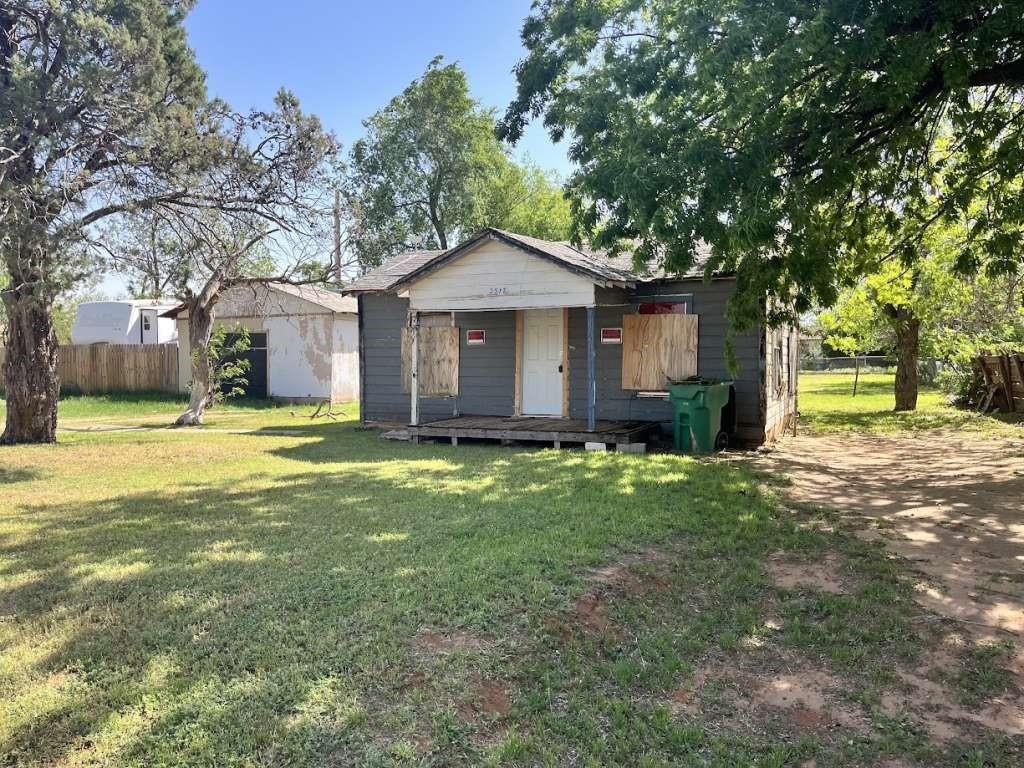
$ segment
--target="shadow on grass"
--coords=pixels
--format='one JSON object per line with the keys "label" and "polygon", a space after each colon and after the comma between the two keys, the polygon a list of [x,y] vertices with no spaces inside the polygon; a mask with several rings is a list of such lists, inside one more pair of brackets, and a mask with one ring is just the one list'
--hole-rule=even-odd
{"label": "shadow on grass", "polygon": [[[387,735],[412,733],[429,741],[434,764],[480,764],[486,752],[454,704],[482,674],[505,676],[524,688],[510,725],[545,733],[546,744],[522,763],[537,762],[557,746],[602,762],[627,764],[654,744],[669,755],[676,731],[663,728],[640,680],[666,697],[685,665],[722,637],[734,642],[754,629],[767,591],[761,564],[766,554],[781,549],[823,549],[828,537],[778,517],[745,469],[722,461],[696,461],[673,455],[644,456],[388,442],[352,423],[303,422],[286,428],[298,439],[265,447],[271,458],[248,473],[203,485],[168,477],[166,488],[77,504],[50,502],[27,509],[29,534],[0,536],[3,589],[0,610],[19,630],[5,633],[3,652],[19,675],[6,688],[17,700],[0,751],[17,762],[56,763],[83,754],[116,764],[366,764],[370,754],[391,765]],[[564,617],[584,585],[583,572],[622,553],[671,542],[686,548],[671,568],[672,589],[632,597],[620,608],[627,631],[564,647],[546,631],[552,616]],[[857,597],[830,600],[827,626],[797,624],[809,644],[886,648],[911,636],[900,613]],[[411,640],[423,628],[464,632],[481,640],[480,647],[442,659],[423,658]],[[281,424],[237,436],[240,453],[281,435]],[[895,565],[865,553],[891,590]],[[575,695],[586,699],[586,715],[562,710]],[[794,611],[819,612],[820,605],[800,599]],[[637,727],[609,727],[608,718],[626,718]],[[876,640],[855,634],[868,625],[880,636]]]}
{"label": "shadow on grass", "polygon": [[227,763],[247,756],[277,763],[315,754],[365,755],[388,719],[403,717],[394,697],[419,663],[409,651],[409,641],[421,627],[460,628],[501,641],[518,622],[562,609],[583,568],[601,563],[613,551],[676,535],[698,536],[712,547],[719,538],[732,557],[756,557],[776,529],[768,505],[752,492],[749,477],[735,468],[672,457],[642,457],[386,443],[350,424],[316,424],[295,428],[311,440],[271,451],[280,458],[321,465],[316,470],[270,475],[253,474],[202,487],[169,477],[169,488],[80,504],[49,503],[32,506],[30,536],[5,535],[0,542],[6,588],[0,594],[0,611],[20,628],[6,634],[4,652],[26,676],[9,687],[22,719],[10,722],[0,752],[23,762],[56,763],[86,748],[119,762]]}
{"label": "shadow on grass", "polygon": [[31,468],[12,468],[0,466],[0,485],[32,481],[40,478],[44,475],[39,470]]}

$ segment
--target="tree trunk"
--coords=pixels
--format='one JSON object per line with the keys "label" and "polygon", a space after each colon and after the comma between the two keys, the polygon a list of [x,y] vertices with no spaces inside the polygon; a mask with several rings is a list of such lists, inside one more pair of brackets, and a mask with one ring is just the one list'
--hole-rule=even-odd
{"label": "tree trunk", "polygon": [[52,300],[35,294],[30,286],[38,284],[32,275],[11,274],[11,287],[1,292],[7,313],[7,338],[4,377],[6,392],[6,423],[4,432],[0,437],[0,444],[10,445],[24,443],[56,443],[57,412],[59,395],[59,381],[57,367],[58,346],[52,320]]}
{"label": "tree trunk", "polygon": [[921,322],[908,308],[897,309],[895,327],[898,359],[895,383],[895,411],[916,411],[919,387],[918,372],[920,332]]}
{"label": "tree trunk", "polygon": [[213,327],[214,315],[212,306],[201,302],[201,298],[188,303],[189,336],[192,375],[189,407],[176,421],[177,426],[194,426],[203,424],[205,411],[210,401],[212,381],[209,345]]}
{"label": "tree trunk", "polygon": [[436,201],[432,199],[428,206],[428,215],[437,238],[439,246],[441,250],[449,250],[447,234],[441,223],[437,210],[437,205]]}

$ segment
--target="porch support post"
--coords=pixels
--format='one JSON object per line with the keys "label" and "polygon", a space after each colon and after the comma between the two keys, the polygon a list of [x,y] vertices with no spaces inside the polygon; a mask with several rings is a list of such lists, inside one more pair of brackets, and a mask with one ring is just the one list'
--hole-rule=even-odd
{"label": "porch support post", "polygon": [[594,432],[596,428],[596,357],[595,338],[596,312],[595,307],[590,306],[586,308],[587,324],[587,431]]}
{"label": "porch support post", "polygon": [[420,316],[418,311],[413,311],[411,317],[411,324],[410,328],[412,345],[411,356],[411,380],[410,384],[411,398],[411,408],[410,423],[414,426],[419,425],[419,389],[418,384]]}

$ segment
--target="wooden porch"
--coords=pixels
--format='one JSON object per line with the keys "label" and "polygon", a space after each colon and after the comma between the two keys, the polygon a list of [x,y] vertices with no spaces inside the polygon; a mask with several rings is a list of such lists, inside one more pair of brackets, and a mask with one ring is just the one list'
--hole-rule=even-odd
{"label": "wooden porch", "polygon": [[448,438],[456,446],[460,438],[489,439],[496,440],[552,443],[556,449],[564,443],[603,443],[607,445],[624,446],[630,444],[643,443],[661,429],[658,422],[597,420],[591,430],[586,419],[531,417],[460,416],[442,419],[419,425],[410,425],[407,429],[413,442],[418,442],[420,438]]}

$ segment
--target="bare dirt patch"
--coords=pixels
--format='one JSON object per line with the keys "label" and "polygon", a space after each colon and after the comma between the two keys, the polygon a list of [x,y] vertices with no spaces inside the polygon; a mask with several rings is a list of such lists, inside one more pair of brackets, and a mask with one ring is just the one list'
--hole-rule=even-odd
{"label": "bare dirt patch", "polygon": [[490,718],[502,718],[507,716],[511,710],[512,704],[507,684],[500,681],[491,679],[481,679],[475,683],[472,699],[470,703],[472,710],[482,716]]}
{"label": "bare dirt patch", "polygon": [[485,648],[488,644],[483,638],[467,633],[458,631],[450,632],[440,632],[435,630],[423,629],[413,638],[412,643],[416,650],[427,656],[438,656],[445,655],[460,651],[473,651]]}
{"label": "bare dirt patch", "polygon": [[815,669],[805,669],[797,672],[776,674],[770,677],[752,691],[751,702],[755,708],[769,708],[783,712],[795,724],[801,727],[811,729],[836,725],[863,731],[866,727],[865,719],[856,707],[842,700],[840,693],[846,688],[841,681],[824,671]]}
{"label": "bare dirt patch", "polygon": [[766,469],[787,474],[792,483],[786,494],[795,500],[833,509],[858,525],[862,536],[883,541],[888,548],[911,561],[926,578],[918,592],[918,602],[937,613],[979,626],[985,632],[1010,632],[1023,639],[1024,635],[1024,552],[1024,442],[967,436],[942,429],[910,435],[888,436],[852,434],[788,438],[760,460]]}
{"label": "bare dirt patch", "polygon": [[[959,640],[955,646],[933,649],[922,668],[896,670],[900,682],[882,696],[881,708],[889,716],[916,721],[935,741],[961,740],[969,730],[985,729],[1013,736],[1024,735],[1024,553],[1024,442],[971,436],[945,430],[890,436],[850,434],[788,438],[758,462],[769,471],[785,473],[791,482],[784,493],[794,500],[834,510],[864,538],[882,542],[886,548],[907,560],[920,575],[914,593],[925,624],[955,627]],[[970,649],[1005,640],[1014,645],[1003,666],[1012,678],[1012,691],[1001,693],[972,708],[964,705],[949,680],[964,669]],[[797,577],[768,563],[774,579],[799,584]]]}
{"label": "bare dirt patch", "polygon": [[915,721],[936,741],[947,742],[964,738],[968,731],[980,728],[1013,736],[1024,736],[1024,700],[1018,691],[990,698],[980,706],[966,706],[960,701],[952,687],[938,680],[943,675],[961,664],[960,658],[966,650],[961,637],[952,638],[927,656],[922,664],[914,670],[896,669],[899,684],[882,695],[880,704],[884,713],[891,717]]}
{"label": "bare dirt patch", "polygon": [[724,725],[731,730],[748,730],[753,723],[775,722],[784,730],[792,733],[823,732],[841,729],[863,732],[868,730],[868,721],[858,705],[844,699],[843,692],[850,689],[848,685],[822,668],[811,666],[803,661],[771,651],[768,655],[735,657],[729,660],[715,660],[697,669],[692,679],[671,694],[669,705],[677,714],[700,715],[705,718],[718,711]]}
{"label": "bare dirt patch", "polygon": [[845,594],[848,590],[842,573],[844,562],[838,555],[830,554],[820,561],[812,562],[791,560],[785,553],[776,553],[769,558],[765,568],[776,586],[787,590],[808,589],[835,594]]}
{"label": "bare dirt patch", "polygon": [[580,596],[563,620],[549,622],[547,627],[567,641],[572,635],[574,629],[579,628],[591,633],[603,633],[615,630],[609,614],[610,608],[616,599],[640,596],[669,588],[672,584],[665,574],[670,559],[669,555],[657,550],[646,550],[640,553],[627,555],[589,572],[589,579],[594,585]]}
{"label": "bare dirt patch", "polygon": [[585,630],[598,633],[607,631],[612,625],[608,615],[609,609],[604,591],[593,591],[585,594],[576,602],[570,614],[570,620],[575,624],[582,626]]}
{"label": "bare dirt patch", "polygon": [[643,594],[656,589],[666,589],[670,584],[664,573],[671,559],[669,554],[655,549],[648,549],[641,552],[624,556],[590,572],[590,580],[600,586],[635,594]]}

